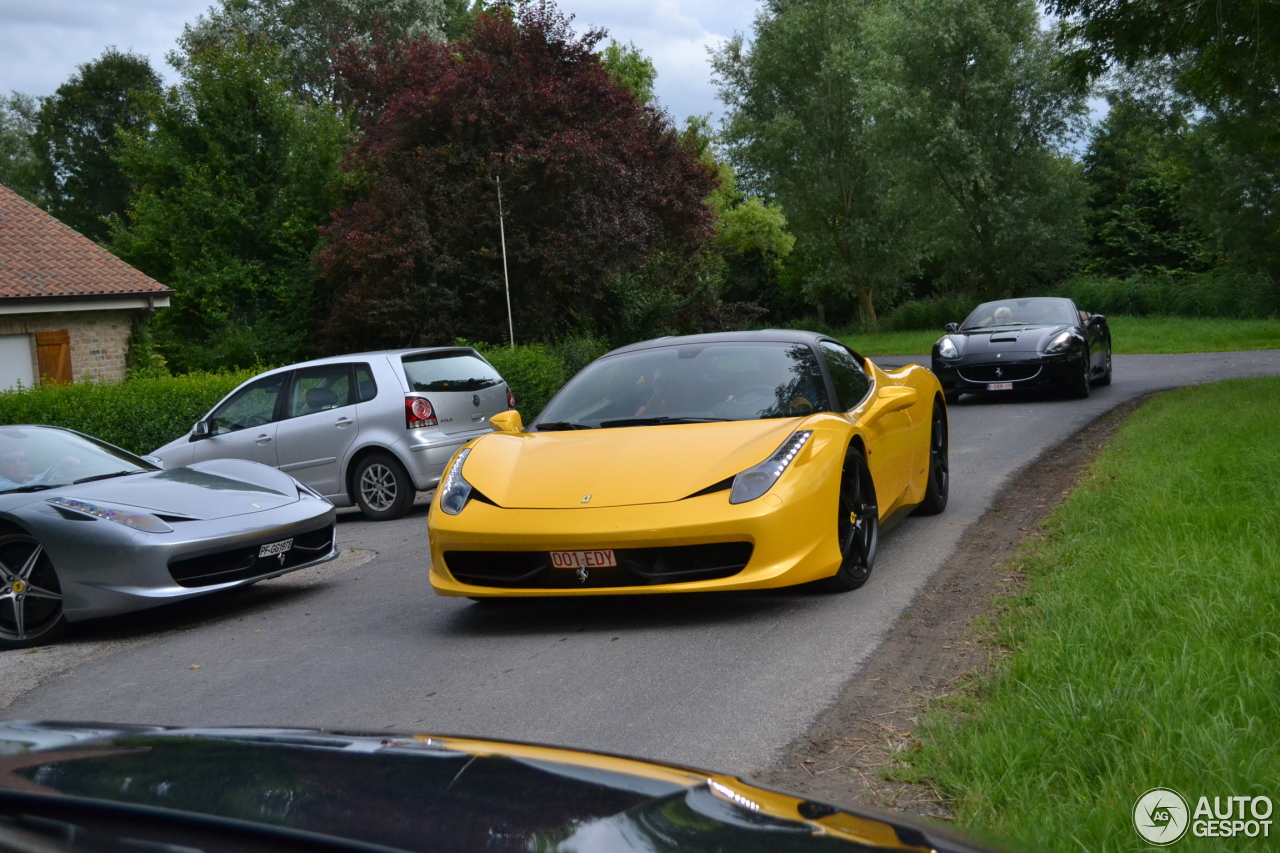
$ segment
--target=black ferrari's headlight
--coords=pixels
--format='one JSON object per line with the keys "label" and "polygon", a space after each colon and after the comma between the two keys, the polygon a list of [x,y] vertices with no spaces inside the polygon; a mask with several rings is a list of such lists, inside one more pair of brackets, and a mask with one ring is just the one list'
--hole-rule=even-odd
{"label": "black ferrari's headlight", "polygon": [[461,451],[451,465],[440,486],[440,507],[446,514],[456,515],[464,509],[471,497],[474,488],[465,479],[462,474],[462,467],[470,452],[470,447]]}
{"label": "black ferrari's headlight", "polygon": [[1053,354],[1065,351],[1069,346],[1073,337],[1070,331],[1066,330],[1056,336],[1048,345],[1045,350],[1045,354]]}
{"label": "black ferrari's headlight", "polygon": [[735,477],[730,494],[730,504],[738,504],[758,499],[768,491],[798,454],[812,434],[812,430],[803,430],[794,433],[766,460],[740,473]]}
{"label": "black ferrari's headlight", "polygon": [[954,341],[951,338],[943,336],[938,343],[939,355],[944,358],[955,358],[959,356],[959,351]]}

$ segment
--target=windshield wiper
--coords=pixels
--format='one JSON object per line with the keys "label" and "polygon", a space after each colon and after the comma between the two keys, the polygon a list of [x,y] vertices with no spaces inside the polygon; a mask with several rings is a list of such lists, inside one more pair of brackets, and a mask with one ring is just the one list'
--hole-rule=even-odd
{"label": "windshield wiper", "polygon": [[640,417],[602,421],[599,428],[623,427],[630,426],[675,424],[694,423],[725,422],[731,419],[708,417],[677,417],[660,416],[656,417]]}
{"label": "windshield wiper", "polygon": [[0,494],[29,493],[47,490],[55,488],[55,485],[45,484],[20,486],[10,489],[0,490]]}
{"label": "windshield wiper", "polygon": [[593,429],[590,425],[579,423],[561,421],[559,422],[546,422],[537,424],[535,429],[539,431],[559,431],[572,430]]}
{"label": "windshield wiper", "polygon": [[144,472],[141,469],[133,471],[129,471],[125,470],[104,474],[87,477],[73,481],[73,485],[123,476]]}

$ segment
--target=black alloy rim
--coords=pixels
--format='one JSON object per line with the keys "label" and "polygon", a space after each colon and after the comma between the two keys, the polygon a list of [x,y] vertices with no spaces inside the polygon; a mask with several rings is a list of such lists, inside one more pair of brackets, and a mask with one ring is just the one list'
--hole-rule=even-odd
{"label": "black alloy rim", "polygon": [[875,502],[873,489],[864,481],[870,476],[863,463],[859,460],[852,466],[853,470],[846,470],[842,479],[839,504],[838,533],[843,569],[859,580],[867,576],[874,558],[878,535],[878,508]]}
{"label": "black alloy rim", "polygon": [[948,449],[945,418],[939,408],[935,406],[932,426],[930,458],[930,484],[934,485],[938,494],[943,495],[947,493],[949,474]]}
{"label": "black alloy rim", "polygon": [[23,534],[0,535],[0,638],[15,642],[32,640],[51,630],[61,618],[63,606],[60,586],[51,562],[40,544],[33,537]]}

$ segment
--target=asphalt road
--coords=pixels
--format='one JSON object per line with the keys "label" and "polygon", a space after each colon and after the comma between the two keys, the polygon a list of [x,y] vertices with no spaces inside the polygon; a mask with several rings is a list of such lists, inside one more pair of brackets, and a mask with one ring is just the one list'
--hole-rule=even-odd
{"label": "asphalt road", "polygon": [[[934,518],[907,518],[883,537],[875,573],[863,589],[846,595],[793,591],[723,595],[588,599],[495,606],[435,597],[428,587],[424,504],[398,523],[376,524],[344,511],[338,536],[342,547],[376,550],[373,560],[306,583],[264,584],[232,596],[93,626],[78,634],[82,659],[20,696],[0,712],[5,718],[119,721],[190,725],[294,725],[367,730],[415,730],[528,740],[635,755],[740,773],[762,770],[828,706],[972,523],[990,507],[1003,482],[1043,451],[1120,402],[1151,391],[1236,377],[1280,374],[1280,351],[1115,358],[1115,383],[1082,402],[1043,398],[961,403],[951,409],[952,493],[948,511]],[[15,657],[7,671],[28,663]]]}

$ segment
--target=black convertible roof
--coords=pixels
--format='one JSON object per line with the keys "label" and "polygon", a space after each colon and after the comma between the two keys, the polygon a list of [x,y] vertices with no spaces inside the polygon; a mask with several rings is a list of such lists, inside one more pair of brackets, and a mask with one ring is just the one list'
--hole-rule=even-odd
{"label": "black convertible roof", "polygon": [[679,336],[669,336],[632,344],[613,350],[605,355],[611,355],[661,347],[717,343],[794,343],[815,346],[821,340],[831,340],[830,336],[813,332],[785,329],[766,329],[764,330],[724,332]]}

